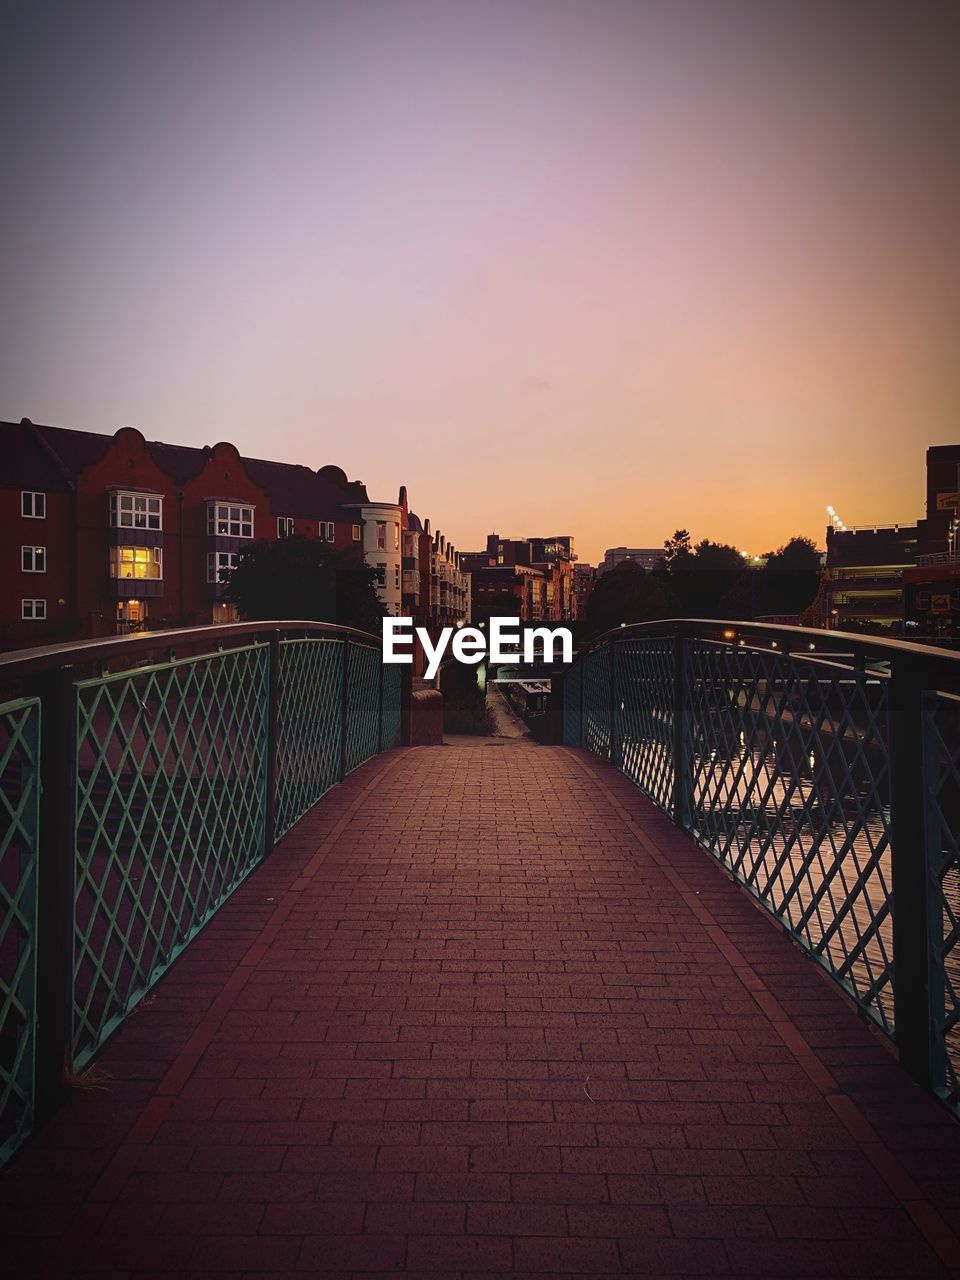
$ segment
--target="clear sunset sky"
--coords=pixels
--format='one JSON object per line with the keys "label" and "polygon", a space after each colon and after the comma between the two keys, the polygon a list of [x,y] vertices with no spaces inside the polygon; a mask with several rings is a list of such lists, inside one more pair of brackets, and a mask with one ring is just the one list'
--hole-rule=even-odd
{"label": "clear sunset sky", "polygon": [[657,545],[678,526],[759,552],[802,532],[822,542],[827,502],[851,525],[923,514],[923,449],[960,439],[960,78],[960,4],[931,2],[675,0],[324,0],[7,3],[0,8],[0,153],[2,168],[0,415],[106,432],[133,423],[149,437],[199,445],[229,438],[248,454],[343,468],[382,500],[408,484],[412,506],[466,550],[487,534],[574,534],[581,558],[595,562],[607,545]]}

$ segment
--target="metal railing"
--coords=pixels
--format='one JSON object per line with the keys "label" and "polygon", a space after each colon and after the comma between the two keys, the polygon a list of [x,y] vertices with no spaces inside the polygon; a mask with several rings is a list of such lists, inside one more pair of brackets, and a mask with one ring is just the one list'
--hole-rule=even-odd
{"label": "metal railing", "polygon": [[400,740],[403,691],[399,666],[382,666],[379,638],[321,623],[233,624],[0,654],[0,863],[0,1164],[59,1103],[65,1073],[81,1070],[234,890],[330,787],[367,759]]}
{"label": "metal railing", "polygon": [[741,882],[898,1046],[901,1060],[914,1077],[958,1110],[960,1096],[960,654],[908,643],[793,627],[691,620],[675,620],[622,628],[601,638],[579,658],[564,679],[564,740],[608,759]]}

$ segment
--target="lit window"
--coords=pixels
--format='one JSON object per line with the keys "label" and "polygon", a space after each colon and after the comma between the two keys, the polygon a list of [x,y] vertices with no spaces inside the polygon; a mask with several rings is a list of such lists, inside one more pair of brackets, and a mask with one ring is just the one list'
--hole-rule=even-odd
{"label": "lit window", "polygon": [[376,521],[377,533],[377,549],[386,550],[386,521]]}
{"label": "lit window", "polygon": [[277,521],[277,535],[279,538],[290,537],[294,535],[294,518],[290,517],[279,517]]}
{"label": "lit window", "polygon": [[352,541],[359,541],[361,537],[361,526],[358,524],[352,524]]}
{"label": "lit window", "polygon": [[162,578],[162,548],[156,548],[119,546],[110,548],[110,574],[111,578],[158,580]]}
{"label": "lit window", "polygon": [[397,551],[400,549],[400,528],[399,523],[393,523],[394,539],[394,550]]}
{"label": "lit window", "polygon": [[21,615],[23,620],[45,620],[47,616],[47,607],[45,599],[22,599],[21,604]]}
{"label": "lit window", "polygon": [[207,520],[207,533],[211,536],[224,536],[253,538],[253,507],[211,503],[208,507]]}
{"label": "lit window", "polygon": [[110,495],[110,523],[112,527],[158,530],[162,529],[162,498],[129,492],[117,492]]}
{"label": "lit window", "polygon": [[44,573],[46,569],[46,548],[41,546],[21,546],[21,560],[23,572],[32,573]]}
{"label": "lit window", "polygon": [[45,493],[32,491],[21,491],[21,513],[24,518],[45,519]]}
{"label": "lit window", "polygon": [[222,581],[221,573],[236,569],[239,562],[239,553],[209,552],[207,556],[207,583],[217,583]]}

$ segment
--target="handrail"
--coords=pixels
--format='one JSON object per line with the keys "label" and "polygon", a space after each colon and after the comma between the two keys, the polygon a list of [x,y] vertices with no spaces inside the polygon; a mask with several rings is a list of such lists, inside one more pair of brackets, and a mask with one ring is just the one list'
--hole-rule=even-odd
{"label": "handrail", "polygon": [[101,662],[120,656],[137,659],[157,650],[167,650],[178,645],[199,645],[212,640],[219,645],[225,640],[247,638],[265,633],[297,631],[310,635],[325,634],[338,639],[348,639],[378,647],[382,644],[380,638],[368,632],[331,623],[302,620],[266,620],[142,632],[17,650],[0,654],[0,679],[7,675],[33,674],[83,662]]}
{"label": "handrail", "polygon": [[905,640],[783,624],[770,624],[746,621],[691,618],[670,618],[612,628],[578,648],[578,658],[613,640],[662,635],[718,640],[733,644],[745,638],[785,641],[783,652],[797,651],[801,646],[811,653],[819,652],[834,656],[839,648],[854,657],[870,655],[872,661],[900,661],[906,664],[945,662],[951,676],[960,680],[960,652]]}

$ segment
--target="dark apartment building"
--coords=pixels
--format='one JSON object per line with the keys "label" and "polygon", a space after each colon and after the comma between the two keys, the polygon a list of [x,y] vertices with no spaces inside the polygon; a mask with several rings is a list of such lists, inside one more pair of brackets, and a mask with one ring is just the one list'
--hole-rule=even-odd
{"label": "dark apartment building", "polygon": [[845,528],[836,519],[826,533],[827,549],[823,594],[825,626],[832,629],[889,632],[910,638],[946,641],[960,639],[960,557],[957,542],[958,493],[960,489],[960,444],[930,447],[926,454],[926,515],[912,523]]}
{"label": "dark apartment building", "polygon": [[[6,550],[0,560],[0,646],[8,649],[143,629],[230,622],[237,618],[236,607],[223,599],[222,574],[253,541],[303,535],[342,549],[355,548],[359,561],[376,569],[384,611],[401,612],[401,539],[407,518],[405,492],[397,504],[371,503],[362,482],[350,480],[338,466],[310,467],[242,457],[233,443],[191,448],[147,440],[131,426],[109,435],[39,425],[25,420],[0,424],[4,463],[0,488],[0,525]],[[428,589],[422,605],[428,617],[432,606]]]}
{"label": "dark apartment building", "polygon": [[588,605],[599,574],[599,568],[581,563],[575,563],[573,574],[573,586],[575,605],[575,617],[579,619],[585,618]]}
{"label": "dark apartment building", "polygon": [[505,595],[512,595],[516,600],[522,622],[549,621],[572,621],[577,614],[573,587],[574,541],[570,535],[510,539],[495,533],[488,535],[486,550],[478,552],[463,553],[462,562],[472,579],[472,615],[475,620],[490,616],[492,604]]}
{"label": "dark apartment building", "polygon": [[632,548],[623,546],[606,549],[602,563],[597,568],[598,575],[607,572],[615,568],[620,564],[627,561],[635,563],[646,570],[653,570],[664,557],[664,550],[663,546],[656,548]]}

